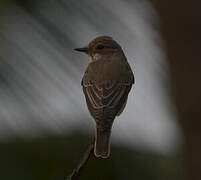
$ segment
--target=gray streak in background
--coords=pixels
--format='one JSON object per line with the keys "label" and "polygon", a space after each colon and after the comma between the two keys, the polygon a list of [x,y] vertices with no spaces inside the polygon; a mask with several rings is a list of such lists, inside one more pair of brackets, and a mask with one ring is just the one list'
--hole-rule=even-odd
{"label": "gray streak in background", "polygon": [[136,79],[136,83],[129,96],[129,100],[126,108],[123,114],[115,120],[113,131],[112,141],[116,143],[132,143],[140,147],[146,147],[163,152],[173,152],[179,143],[179,132],[175,120],[174,108],[172,106],[167,90],[167,85],[168,81],[167,76],[168,68],[164,61],[163,44],[157,31],[154,29],[157,25],[157,16],[148,2],[139,0],[131,1],[116,0],[106,1],[100,1],[96,0],[92,1],[58,1],[48,0],[46,1],[36,1],[35,5],[31,8],[27,7],[22,8],[13,4],[7,4],[7,9],[4,15],[5,19],[4,30],[0,32],[0,39],[3,46],[3,52],[1,53],[0,90],[0,134],[1,140],[6,140],[15,137],[27,138],[45,135],[49,133],[62,134],[66,134],[76,128],[80,128],[92,132],[93,130],[93,122],[88,113],[80,82],[88,61],[88,57],[73,52],[73,48],[82,46],[86,44],[95,37],[101,35],[107,35],[111,36],[120,43],[124,50],[134,72]]}

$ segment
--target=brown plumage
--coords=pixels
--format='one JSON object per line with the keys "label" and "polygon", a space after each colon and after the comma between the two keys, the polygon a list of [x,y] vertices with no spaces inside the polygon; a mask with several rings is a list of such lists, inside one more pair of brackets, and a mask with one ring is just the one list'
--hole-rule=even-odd
{"label": "brown plumage", "polygon": [[119,44],[110,37],[102,36],[98,37],[89,43],[89,45],[83,48],[78,48],[74,50],[81,51],[87,53],[90,57],[90,61],[82,80],[82,84],[88,108],[90,113],[94,119],[96,123],[96,128],[95,145],[94,152],[95,156],[105,158],[109,157],[110,151],[110,137],[112,125],[114,120],[116,116],[120,115],[125,107],[129,93],[131,88],[134,83],[134,76],[125,56]]}

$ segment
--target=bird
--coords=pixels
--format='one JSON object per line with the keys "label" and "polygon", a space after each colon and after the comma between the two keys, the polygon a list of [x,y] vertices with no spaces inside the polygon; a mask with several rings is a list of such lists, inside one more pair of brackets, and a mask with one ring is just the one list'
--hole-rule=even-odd
{"label": "bird", "polygon": [[79,48],[73,49],[77,51],[86,53],[89,57],[89,62],[86,70],[82,79],[81,83],[85,97],[87,106],[89,111],[91,115],[95,121],[96,127],[94,147],[94,156],[102,158],[108,158],[110,155],[110,137],[113,124],[115,117],[120,115],[123,111],[126,105],[129,93],[133,84],[135,83],[134,75],[125,55],[121,47],[112,37],[108,36],[99,36],[94,39],[86,46]]}

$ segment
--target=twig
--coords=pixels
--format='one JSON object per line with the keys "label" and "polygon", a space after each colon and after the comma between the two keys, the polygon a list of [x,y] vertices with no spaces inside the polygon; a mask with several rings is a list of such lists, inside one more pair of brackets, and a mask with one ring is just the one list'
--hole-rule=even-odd
{"label": "twig", "polygon": [[86,165],[88,161],[91,156],[92,154],[93,156],[94,147],[94,143],[95,139],[94,138],[92,142],[89,146],[87,150],[84,154],[77,166],[73,171],[71,175],[69,176],[68,177],[66,180],[78,180],[81,174],[81,172]]}

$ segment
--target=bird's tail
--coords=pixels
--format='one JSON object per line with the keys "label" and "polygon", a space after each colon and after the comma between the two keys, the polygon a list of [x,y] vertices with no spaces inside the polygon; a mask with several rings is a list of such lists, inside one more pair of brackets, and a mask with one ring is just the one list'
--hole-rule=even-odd
{"label": "bird's tail", "polygon": [[104,130],[101,128],[96,128],[96,133],[95,142],[94,153],[96,157],[108,158],[110,154],[110,138],[111,130],[109,129]]}

